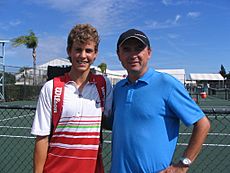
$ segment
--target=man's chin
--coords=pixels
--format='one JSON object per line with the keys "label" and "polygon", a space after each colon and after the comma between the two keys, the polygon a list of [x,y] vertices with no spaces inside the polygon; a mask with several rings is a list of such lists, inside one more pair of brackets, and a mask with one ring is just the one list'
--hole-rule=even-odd
{"label": "man's chin", "polygon": [[136,66],[132,66],[127,69],[128,71],[139,72],[140,71],[140,67]]}
{"label": "man's chin", "polygon": [[78,71],[80,71],[82,72],[90,70],[90,67],[88,66],[78,66],[74,68]]}
{"label": "man's chin", "polygon": [[129,73],[134,75],[138,75],[140,72],[140,70],[138,69],[132,69],[128,70]]}

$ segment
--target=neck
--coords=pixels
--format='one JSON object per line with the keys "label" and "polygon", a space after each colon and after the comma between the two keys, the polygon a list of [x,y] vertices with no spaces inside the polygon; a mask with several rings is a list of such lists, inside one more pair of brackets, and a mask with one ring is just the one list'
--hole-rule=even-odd
{"label": "neck", "polygon": [[71,79],[72,80],[79,86],[80,86],[88,82],[89,78],[88,79],[89,75],[90,70],[88,70],[83,72],[79,71],[74,71],[72,68],[69,73],[69,75]]}
{"label": "neck", "polygon": [[147,72],[148,68],[145,68],[147,69],[141,72],[137,71],[132,71],[128,72],[128,78],[131,83],[133,83],[143,76],[146,72]]}

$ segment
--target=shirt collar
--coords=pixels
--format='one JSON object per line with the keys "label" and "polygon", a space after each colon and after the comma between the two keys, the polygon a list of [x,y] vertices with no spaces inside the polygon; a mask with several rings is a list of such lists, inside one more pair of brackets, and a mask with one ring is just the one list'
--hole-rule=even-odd
{"label": "shirt collar", "polygon": [[[90,72],[89,74],[89,78],[88,82],[92,84],[96,83],[97,82],[95,77],[94,76],[96,75]],[[65,83],[74,82],[71,78],[69,74],[70,73],[66,73],[65,72],[64,77],[63,79]]]}
{"label": "shirt collar", "polygon": [[[64,79],[65,84],[69,84],[74,83],[76,85],[75,81],[72,80],[69,74],[70,73],[65,73],[64,76],[63,81]],[[94,81],[91,73],[89,73],[89,81],[86,83],[94,84],[92,83],[96,83],[95,80]]]}
{"label": "shirt collar", "polygon": [[[155,72],[155,69],[153,68],[148,68],[148,69],[143,76],[136,81],[136,83],[141,82],[148,84],[150,83],[151,78]],[[126,79],[125,78],[122,82],[121,80],[121,85],[123,86],[131,84],[131,83],[128,78],[127,76]]]}

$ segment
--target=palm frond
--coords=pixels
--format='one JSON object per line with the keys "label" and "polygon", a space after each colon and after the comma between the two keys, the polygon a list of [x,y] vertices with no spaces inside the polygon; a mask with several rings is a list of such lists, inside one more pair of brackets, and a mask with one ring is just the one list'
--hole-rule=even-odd
{"label": "palm frond", "polygon": [[36,37],[34,32],[30,31],[29,35],[21,36],[18,37],[12,40],[12,45],[15,47],[22,45],[24,45],[28,48],[36,48],[38,44],[38,38]]}
{"label": "palm frond", "polygon": [[27,40],[26,41],[26,36],[22,36],[15,38],[10,41],[12,41],[12,45],[15,47],[26,44]]}

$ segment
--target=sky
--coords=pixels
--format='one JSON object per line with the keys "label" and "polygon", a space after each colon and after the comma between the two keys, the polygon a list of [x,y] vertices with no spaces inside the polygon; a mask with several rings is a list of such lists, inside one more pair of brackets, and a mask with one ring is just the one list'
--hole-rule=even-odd
{"label": "sky", "polygon": [[[31,0],[0,0],[0,40],[11,40],[19,36],[29,34],[30,29],[34,32],[38,38],[37,57],[37,65],[45,63],[56,58],[67,58],[66,43],[67,37],[70,31],[76,24],[83,23],[89,23],[98,29],[100,37],[99,53],[94,65],[96,66],[102,63],[106,63],[108,69],[115,70],[121,70],[123,69],[116,55],[116,45],[119,35],[126,30],[133,28],[138,29],[146,33],[150,40],[152,51],[152,56],[149,62],[149,66],[159,69],[185,69],[186,74],[193,73],[219,73],[221,64],[225,66],[226,72],[230,71],[230,0],[93,0],[41,0],[37,1]],[[5,66],[32,67],[32,50],[22,46],[15,48],[10,42],[5,44],[5,57],[4,62]]]}

